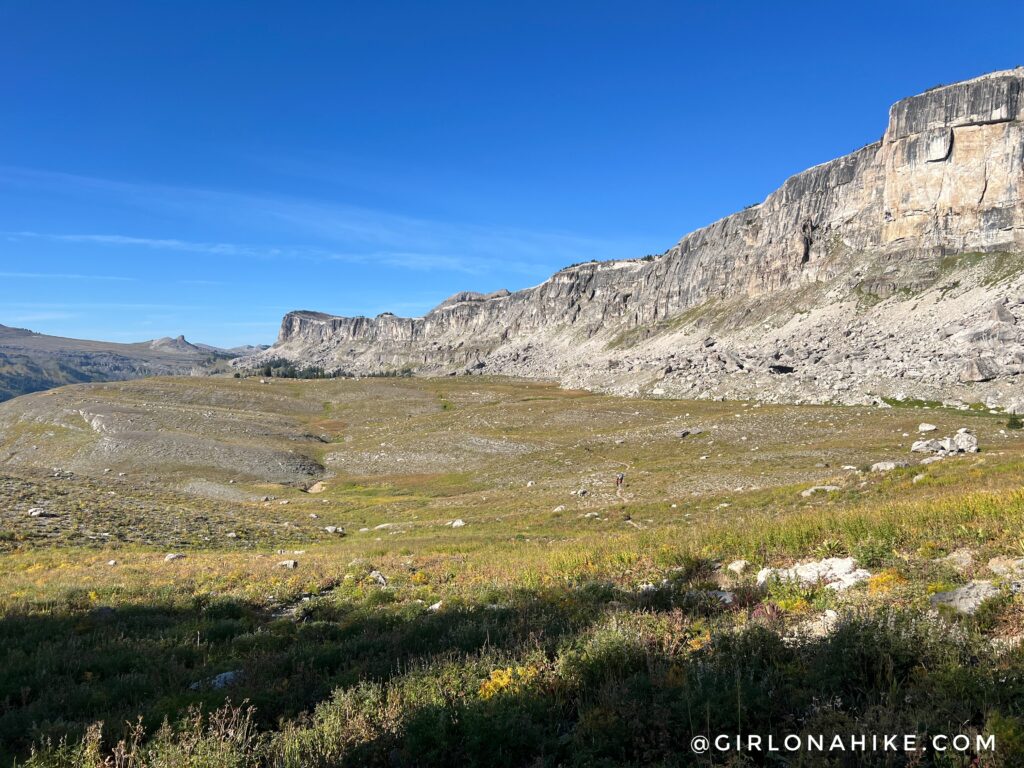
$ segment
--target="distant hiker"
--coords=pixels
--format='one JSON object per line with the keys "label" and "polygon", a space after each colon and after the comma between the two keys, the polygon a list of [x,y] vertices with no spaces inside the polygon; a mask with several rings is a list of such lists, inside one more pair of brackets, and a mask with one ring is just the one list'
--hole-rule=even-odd
{"label": "distant hiker", "polygon": [[615,484],[617,489],[622,487],[624,483],[624,473],[619,472],[616,476]]}

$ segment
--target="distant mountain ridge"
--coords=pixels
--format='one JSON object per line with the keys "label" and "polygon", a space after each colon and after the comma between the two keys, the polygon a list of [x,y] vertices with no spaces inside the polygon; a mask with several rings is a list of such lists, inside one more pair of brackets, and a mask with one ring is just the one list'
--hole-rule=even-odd
{"label": "distant mountain ridge", "polygon": [[244,348],[238,352],[190,343],[182,336],[129,344],[75,339],[45,335],[30,330],[0,325],[0,401],[31,392],[74,383],[121,380],[154,375],[176,375],[205,374],[224,369],[228,360],[255,348]]}
{"label": "distant mountain ridge", "polygon": [[1020,386],[1024,361],[1024,67],[939,87],[894,104],[882,140],[793,176],[763,201],[690,234],[660,256],[578,264],[560,271],[537,287],[510,293],[457,293],[422,317],[341,317],[303,310],[287,313],[273,348],[233,362],[251,370],[273,358],[336,372],[369,375],[408,370],[430,375],[489,373],[556,379],[564,384],[627,394],[858,403],[907,394],[938,399],[1007,401]]}

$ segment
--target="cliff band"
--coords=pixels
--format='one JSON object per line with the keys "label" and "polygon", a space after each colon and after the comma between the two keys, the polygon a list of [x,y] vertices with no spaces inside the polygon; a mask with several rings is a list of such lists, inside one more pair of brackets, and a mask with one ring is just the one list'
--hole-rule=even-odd
{"label": "cliff band", "polygon": [[431,375],[478,372],[559,379],[564,384],[624,393],[700,397],[757,397],[768,400],[865,402],[881,395],[987,400],[1004,405],[1024,393],[1024,201],[1024,67],[930,90],[894,104],[882,140],[792,177],[762,202],[687,235],[664,254],[653,258],[584,263],[564,269],[536,287],[511,293],[458,293],[422,317],[340,317],[302,310],[286,314],[275,347],[236,363],[251,368],[273,359],[360,375],[410,370]]}

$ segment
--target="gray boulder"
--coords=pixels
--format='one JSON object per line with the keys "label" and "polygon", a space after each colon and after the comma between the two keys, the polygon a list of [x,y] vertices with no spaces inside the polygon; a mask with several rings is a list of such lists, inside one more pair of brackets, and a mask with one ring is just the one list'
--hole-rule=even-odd
{"label": "gray boulder", "polygon": [[959,379],[963,382],[985,382],[996,378],[999,374],[999,368],[996,362],[991,358],[982,358],[978,357],[968,361],[959,372]]}
{"label": "gray boulder", "polygon": [[932,596],[931,603],[934,607],[946,606],[961,614],[973,615],[984,602],[998,595],[1000,590],[990,581],[973,581],[965,585],[950,591],[938,593]]}
{"label": "gray boulder", "polygon": [[829,493],[841,490],[840,486],[830,485],[822,485],[820,486],[816,486],[806,489],[801,492],[801,496],[807,498],[819,493]]}
{"label": "gray boulder", "polygon": [[237,683],[241,676],[241,671],[237,670],[231,670],[219,674],[206,680],[193,683],[190,686],[190,690],[200,690],[206,688],[214,690],[221,690]]}
{"label": "gray boulder", "polygon": [[888,472],[900,468],[908,466],[907,462],[901,461],[883,461],[875,463],[871,466],[870,471],[876,473]]}

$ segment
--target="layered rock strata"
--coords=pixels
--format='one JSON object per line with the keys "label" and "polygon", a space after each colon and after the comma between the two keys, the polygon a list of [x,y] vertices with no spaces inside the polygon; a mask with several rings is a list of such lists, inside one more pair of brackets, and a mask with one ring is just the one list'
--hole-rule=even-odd
{"label": "layered rock strata", "polygon": [[276,345],[236,364],[251,368],[275,358],[360,376],[409,370],[430,375],[478,372],[559,379],[566,384],[633,394],[860,402],[882,395],[1011,402],[1024,374],[1024,67],[934,89],[894,104],[882,140],[792,177],[762,202],[687,235],[657,258],[584,263],[563,269],[538,286],[517,292],[458,293],[421,318],[335,316],[304,310],[285,316]]}

